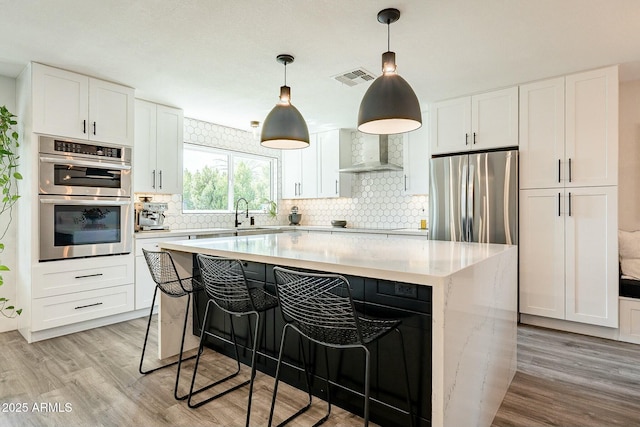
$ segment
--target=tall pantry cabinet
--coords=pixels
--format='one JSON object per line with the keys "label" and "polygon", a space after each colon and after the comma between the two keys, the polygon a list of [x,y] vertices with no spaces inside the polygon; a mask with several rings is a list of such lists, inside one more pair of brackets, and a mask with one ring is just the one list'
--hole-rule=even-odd
{"label": "tall pantry cabinet", "polygon": [[618,67],[614,66],[524,85],[520,89],[520,313],[616,328],[618,324],[617,169],[618,149]]}

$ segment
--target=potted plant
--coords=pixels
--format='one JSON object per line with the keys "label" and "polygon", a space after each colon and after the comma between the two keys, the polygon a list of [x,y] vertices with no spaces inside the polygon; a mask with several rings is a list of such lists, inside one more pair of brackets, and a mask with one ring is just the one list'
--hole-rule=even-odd
{"label": "potted plant", "polygon": [[[12,209],[19,197],[17,190],[17,180],[23,179],[21,175],[17,170],[19,157],[17,152],[19,145],[18,134],[13,127],[17,124],[16,117],[4,105],[0,109],[0,187],[1,191],[0,212],[0,217],[8,218],[5,222],[4,227],[0,232],[0,254],[5,250],[5,246],[2,242],[7,233],[12,220]],[[10,303],[9,299],[0,296],[0,312],[4,317],[12,318],[21,314],[22,309],[18,309]],[[2,272],[9,271],[8,267],[0,262],[0,287],[4,284]]]}
{"label": "potted plant", "polygon": [[272,200],[267,199],[263,199],[262,202],[262,208],[265,213],[268,213],[271,218],[275,218],[277,214],[277,203]]}

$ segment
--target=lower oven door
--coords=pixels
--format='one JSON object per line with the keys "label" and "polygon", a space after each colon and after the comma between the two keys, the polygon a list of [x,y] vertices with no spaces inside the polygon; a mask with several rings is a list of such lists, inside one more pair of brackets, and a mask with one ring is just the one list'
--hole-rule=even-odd
{"label": "lower oven door", "polygon": [[40,261],[107,255],[125,254],[132,252],[132,209],[131,198],[125,197],[57,196],[51,195],[40,195],[39,200],[39,219]]}

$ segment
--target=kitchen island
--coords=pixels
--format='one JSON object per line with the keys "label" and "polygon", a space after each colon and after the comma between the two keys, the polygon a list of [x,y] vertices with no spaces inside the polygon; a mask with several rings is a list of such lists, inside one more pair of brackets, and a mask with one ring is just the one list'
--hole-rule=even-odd
{"label": "kitchen island", "polygon": [[[409,298],[420,294],[401,284],[415,285],[418,291],[428,289],[430,354],[423,356],[426,365],[430,362],[429,376],[431,381],[431,415],[429,420],[432,426],[490,425],[516,370],[517,246],[450,242],[368,235],[291,232],[284,233],[196,240],[173,241],[159,244],[162,248],[171,251],[180,267],[187,273],[192,271],[193,254],[199,253],[236,258],[249,262],[330,272],[361,278],[377,280],[363,280],[365,295],[368,287],[380,286],[381,280],[399,284],[393,289],[401,291],[394,298]],[[179,342],[180,314],[163,299],[160,308],[160,342]],[[161,357],[170,355],[162,352]]]}

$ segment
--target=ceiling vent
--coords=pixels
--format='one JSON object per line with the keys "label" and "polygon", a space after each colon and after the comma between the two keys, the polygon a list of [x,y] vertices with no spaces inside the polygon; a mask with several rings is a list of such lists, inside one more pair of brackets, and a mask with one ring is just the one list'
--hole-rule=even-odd
{"label": "ceiling vent", "polygon": [[373,80],[377,77],[374,74],[368,71],[363,68],[359,68],[339,74],[332,77],[339,82],[347,85],[348,86],[354,86],[358,84],[365,83]]}

